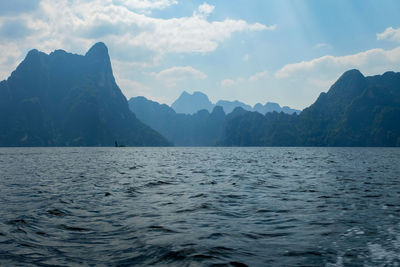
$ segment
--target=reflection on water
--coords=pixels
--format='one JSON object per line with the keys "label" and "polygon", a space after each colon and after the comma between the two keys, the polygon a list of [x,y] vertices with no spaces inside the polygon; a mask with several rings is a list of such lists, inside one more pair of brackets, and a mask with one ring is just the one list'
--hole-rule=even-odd
{"label": "reflection on water", "polygon": [[400,263],[400,149],[374,148],[66,148],[2,148],[0,154],[0,265],[91,265],[102,264],[123,266],[142,265],[200,266],[219,264],[223,266],[288,266],[294,265],[324,266],[369,265],[394,266]]}

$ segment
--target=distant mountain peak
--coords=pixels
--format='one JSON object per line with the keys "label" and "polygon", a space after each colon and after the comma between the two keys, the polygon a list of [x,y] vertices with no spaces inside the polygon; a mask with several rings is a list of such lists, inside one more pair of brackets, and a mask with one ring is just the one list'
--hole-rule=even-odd
{"label": "distant mountain peak", "polygon": [[197,96],[204,96],[208,98],[209,97],[205,94],[199,91],[195,91],[195,93],[194,91],[192,95]]}
{"label": "distant mountain peak", "polygon": [[184,91],[183,91],[180,96],[183,96],[190,95],[188,92]]}
{"label": "distant mountain peak", "polygon": [[329,90],[327,94],[329,96],[340,96],[345,98],[352,97],[359,94],[361,90],[363,90],[367,83],[367,79],[365,77],[360,71],[356,69],[351,70],[347,71],[341,75],[339,79],[335,82]]}
{"label": "distant mountain peak", "polygon": [[27,57],[38,54],[40,52],[36,49],[31,49],[27,54],[27,56],[25,57]]}
{"label": "distant mountain peak", "polygon": [[214,115],[225,115],[225,113],[223,107],[219,106],[215,106],[213,109],[211,114]]}
{"label": "distant mountain peak", "polygon": [[171,106],[177,113],[194,114],[198,111],[202,109],[206,109],[211,113],[215,106],[221,106],[225,114],[229,114],[237,107],[241,107],[245,110],[250,111],[254,111],[258,112],[262,114],[275,111],[279,113],[282,112],[290,114],[296,113],[300,113],[300,110],[292,109],[288,107],[280,107],[280,104],[268,102],[264,105],[258,103],[253,107],[237,100],[232,101],[226,100],[220,100],[213,104],[209,99],[207,95],[200,91],[196,91],[191,94],[185,91],[183,91],[179,97]]}
{"label": "distant mountain peak", "polygon": [[[85,58],[87,58],[90,65],[90,68],[100,73],[103,73],[112,74],[112,70],[111,61],[108,53],[108,49],[106,45],[102,42],[98,42],[91,47],[85,55]],[[111,75],[109,75],[109,78],[111,78]],[[112,79],[114,79],[113,76]]]}
{"label": "distant mountain peak", "polygon": [[351,69],[353,70],[349,70],[343,73],[337,81],[337,83],[339,83],[345,81],[355,81],[364,80],[365,78],[365,76],[357,69]]}
{"label": "distant mountain peak", "polygon": [[139,121],[129,109],[126,99],[116,83],[113,75],[107,47],[102,43],[97,43],[87,52],[85,56],[68,53],[62,50],[56,50],[48,55],[35,49],[30,51],[22,62],[6,81],[0,83],[0,115],[0,146],[113,146],[115,140],[125,145],[165,145],[169,144],[162,136]]}
{"label": "distant mountain peak", "polygon": [[89,49],[85,56],[90,57],[97,57],[95,58],[104,57],[109,57],[108,53],[108,49],[106,45],[102,42],[97,42]]}
{"label": "distant mountain peak", "polygon": [[355,75],[364,77],[364,76],[361,72],[360,70],[356,69],[353,69],[346,71],[342,74],[342,78],[344,76],[351,76],[349,75],[353,76]]}
{"label": "distant mountain peak", "polygon": [[35,58],[37,58],[41,55],[46,55],[45,53],[40,51],[36,49],[31,49],[33,50],[30,50],[27,54],[25,58],[25,61],[29,61]]}
{"label": "distant mountain peak", "polygon": [[194,114],[200,110],[205,109],[211,112],[214,106],[209,99],[207,95],[201,92],[197,91],[196,91],[191,94],[190,94],[185,91],[183,91],[181,95],[179,97],[171,106],[177,113],[192,114]]}

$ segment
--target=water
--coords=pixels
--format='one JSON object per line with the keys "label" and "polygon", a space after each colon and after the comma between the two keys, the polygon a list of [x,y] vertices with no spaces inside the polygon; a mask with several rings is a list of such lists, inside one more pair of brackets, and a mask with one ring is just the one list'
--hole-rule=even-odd
{"label": "water", "polygon": [[400,262],[400,149],[374,148],[9,148],[2,148],[0,154],[0,266],[46,266],[95,265],[120,266],[143,265],[181,266],[320,266],[398,266]]}

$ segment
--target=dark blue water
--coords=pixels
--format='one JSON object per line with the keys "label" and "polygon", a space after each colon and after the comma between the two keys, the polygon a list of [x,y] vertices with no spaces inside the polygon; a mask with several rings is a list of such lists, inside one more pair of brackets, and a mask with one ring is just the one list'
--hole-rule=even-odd
{"label": "dark blue water", "polygon": [[19,148],[4,149],[0,150],[0,266],[60,266],[81,265],[86,266],[103,265],[112,266],[151,265],[176,266],[300,266],[398,266],[400,262],[400,149],[364,148]]}

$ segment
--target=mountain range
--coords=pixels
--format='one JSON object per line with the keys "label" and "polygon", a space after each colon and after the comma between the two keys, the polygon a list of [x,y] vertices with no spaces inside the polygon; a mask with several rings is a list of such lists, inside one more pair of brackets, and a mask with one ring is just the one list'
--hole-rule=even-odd
{"label": "mountain range", "polygon": [[215,104],[211,103],[206,95],[199,92],[193,94],[183,93],[171,107],[140,97],[131,98],[128,103],[115,81],[107,48],[103,43],[97,43],[84,55],[78,55],[59,50],[46,54],[37,50],[31,50],[8,79],[0,82],[0,146],[114,146],[115,142],[127,146],[167,146],[173,144],[181,146],[377,146],[400,146],[400,73],[390,72],[379,75],[366,77],[358,70],[347,71],[338,79],[326,93],[322,93],[312,105],[300,112],[272,103],[258,104],[253,107],[237,101],[219,101]]}
{"label": "mountain range", "polygon": [[253,107],[237,100],[233,101],[223,100],[219,100],[215,105],[211,102],[206,94],[197,91],[192,94],[190,94],[185,91],[172,103],[171,108],[174,109],[177,113],[190,114],[194,114],[199,111],[204,109],[211,112],[215,106],[221,106],[226,114],[231,113],[236,107],[240,107],[248,111],[255,111],[265,115],[268,112],[282,112],[290,114],[296,113],[298,114],[302,111],[285,106],[281,107],[278,103],[268,102],[264,105],[258,103]]}
{"label": "mountain range", "polygon": [[[234,105],[227,105],[222,101],[218,102],[211,113],[206,108],[194,114],[178,114],[170,107],[148,100],[144,97],[132,98],[128,101],[130,108],[141,120],[155,129],[176,145],[189,146],[206,146],[211,145],[234,146],[400,146],[400,73],[388,72],[382,75],[364,77],[359,70],[350,70],[343,74],[327,93],[321,93],[316,102],[300,113],[268,112],[264,115],[260,112],[248,111],[249,107],[237,101]],[[229,111],[236,106],[232,112],[226,115],[222,107],[224,103]],[[268,103],[263,107],[267,108],[274,104]],[[209,99],[203,94],[202,99]],[[197,92],[191,96],[202,94]]]}
{"label": "mountain range", "polygon": [[164,104],[160,104],[156,102],[149,100],[144,97],[136,97],[129,100],[129,106],[132,112],[136,114],[139,119],[160,133],[177,146],[214,146],[221,139],[224,126],[224,122],[226,116],[222,108],[218,106],[214,107],[211,113],[205,109],[199,111],[194,114],[190,114],[176,113],[174,109]]}
{"label": "mountain range", "polygon": [[321,93],[315,103],[302,111],[300,115],[295,114],[291,115],[280,113],[268,113],[264,116],[254,112],[247,112],[230,120],[226,125],[223,138],[219,141],[219,145],[230,146],[400,146],[400,73],[387,72],[382,75],[366,77],[358,70],[351,70],[344,73],[333,85],[327,93]]}
{"label": "mountain range", "polygon": [[138,120],[134,114],[130,111],[125,97],[117,85],[113,75],[107,47],[102,43],[96,43],[84,56],[68,53],[62,50],[57,50],[48,55],[37,50],[31,50],[8,79],[0,82],[0,146],[113,146],[116,140],[119,144],[133,146],[156,146],[171,145],[167,140],[158,133]]}

